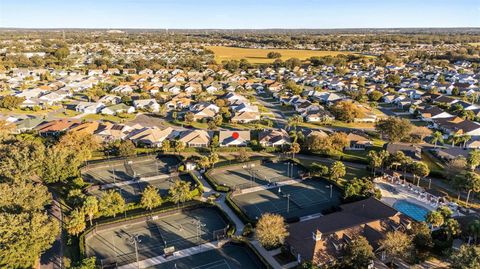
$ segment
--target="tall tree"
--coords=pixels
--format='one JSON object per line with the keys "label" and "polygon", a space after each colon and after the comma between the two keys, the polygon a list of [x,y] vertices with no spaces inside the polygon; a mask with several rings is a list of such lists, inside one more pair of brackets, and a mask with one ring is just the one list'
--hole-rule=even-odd
{"label": "tall tree", "polygon": [[128,140],[123,140],[125,141],[121,141],[117,149],[117,152],[119,156],[125,157],[135,155],[136,151],[136,148],[132,141]]}
{"label": "tall tree", "polygon": [[381,240],[380,244],[388,256],[394,260],[398,258],[405,258],[409,256],[412,249],[412,238],[408,235],[400,231],[396,231],[392,232],[387,232],[385,239]]}
{"label": "tall tree", "polygon": [[452,252],[452,256],[450,257],[451,261],[451,267],[454,269],[480,269],[480,246],[473,245],[467,246],[469,245],[462,245],[459,250]]}
{"label": "tall tree", "polygon": [[170,141],[166,139],[162,142],[161,150],[165,153],[169,152],[171,149]]}
{"label": "tall tree", "polygon": [[356,236],[348,243],[344,251],[344,254],[341,266],[343,268],[361,269],[366,268],[371,264],[374,258],[373,248],[365,237],[361,236]]}
{"label": "tall tree", "polygon": [[434,143],[434,148],[436,148],[438,143],[442,143],[444,142],[443,135],[441,132],[437,131],[436,131],[432,134],[432,138],[431,142]]}
{"label": "tall tree", "polygon": [[290,147],[290,152],[292,153],[292,157],[295,158],[295,154],[299,153],[301,148],[300,149],[300,144],[296,143],[292,143]]}
{"label": "tall tree", "polygon": [[378,151],[370,150],[367,155],[369,163],[369,165],[372,170],[373,176],[377,175],[376,174],[376,169],[381,167],[383,162],[380,155],[376,152]]}
{"label": "tall tree", "polygon": [[4,144],[0,144],[0,181],[7,181],[11,182],[28,181],[41,174],[42,161],[44,158],[44,145],[38,140],[17,139]]}
{"label": "tall tree", "polygon": [[158,189],[151,185],[149,185],[144,191],[142,194],[141,201],[140,203],[143,208],[150,210],[161,205],[162,203],[162,199],[158,191]]}
{"label": "tall tree", "polygon": [[117,191],[113,190],[109,190],[103,193],[99,203],[99,208],[102,215],[107,216],[111,216],[116,217],[117,214],[120,213],[124,212],[125,208],[125,201],[121,195]]}
{"label": "tall tree", "polygon": [[283,244],[285,239],[289,235],[286,224],[283,217],[281,215],[269,213],[264,213],[259,219],[256,226],[256,236],[261,244],[263,246],[268,248],[278,246]]}
{"label": "tall tree", "polygon": [[99,212],[99,206],[97,198],[94,196],[87,196],[83,204],[82,211],[87,215],[89,219],[90,225],[92,225],[93,216]]}
{"label": "tall tree", "polygon": [[47,213],[35,212],[26,212],[18,214],[13,214],[1,212],[0,215],[0,268],[33,268],[39,258],[41,253],[50,248],[60,230],[58,222],[48,217]]}
{"label": "tall tree", "polygon": [[480,164],[480,150],[475,149],[475,150],[470,151],[470,152],[467,159],[467,163],[471,171],[474,171]]}
{"label": "tall tree", "polygon": [[426,217],[426,222],[434,227],[439,227],[443,224],[445,220],[443,215],[440,212],[436,211],[432,211],[428,213]]}
{"label": "tall tree", "polygon": [[388,117],[390,118],[380,120],[375,127],[378,132],[385,138],[392,142],[397,142],[402,140],[406,138],[411,134],[411,130],[413,129],[413,125],[406,119],[395,117]]}
{"label": "tall tree", "polygon": [[335,180],[335,181],[343,177],[346,173],[346,169],[344,164],[340,161],[335,161],[330,168],[330,179]]}
{"label": "tall tree", "polygon": [[85,213],[78,209],[74,209],[67,218],[65,223],[66,229],[68,233],[73,235],[76,236],[85,230],[86,226],[85,217]]}
{"label": "tall tree", "polygon": [[182,203],[191,199],[190,186],[190,182],[182,181],[178,179],[174,181],[174,182],[169,189],[169,192],[170,200],[178,205],[180,203]]}

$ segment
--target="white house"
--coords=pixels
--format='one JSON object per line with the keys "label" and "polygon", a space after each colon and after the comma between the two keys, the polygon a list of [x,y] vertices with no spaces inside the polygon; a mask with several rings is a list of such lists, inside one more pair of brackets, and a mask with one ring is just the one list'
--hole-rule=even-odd
{"label": "white house", "polygon": [[154,112],[158,112],[160,108],[160,106],[155,99],[144,99],[140,100],[137,100],[133,101],[134,106],[138,111],[138,109],[151,111]]}
{"label": "white house", "polygon": [[96,114],[100,112],[105,106],[103,103],[99,102],[79,102],[75,108],[76,111],[79,112],[86,114]]}

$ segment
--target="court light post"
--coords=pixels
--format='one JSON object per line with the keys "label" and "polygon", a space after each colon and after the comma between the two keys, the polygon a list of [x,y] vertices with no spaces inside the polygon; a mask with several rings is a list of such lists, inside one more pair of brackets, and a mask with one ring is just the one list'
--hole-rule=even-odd
{"label": "court light post", "polygon": [[290,163],[288,162],[286,163],[287,169],[286,173],[287,171],[287,177],[290,177]]}
{"label": "court light post", "polygon": [[136,258],[137,268],[140,269],[140,267],[138,255],[138,245],[136,245],[142,241],[138,238],[138,235],[132,235],[132,237],[130,239],[132,244],[134,245]]}
{"label": "court light post", "polygon": [[327,186],[325,187],[330,189],[330,200],[332,198],[333,192],[333,187],[331,183],[329,186]]}
{"label": "court light post", "polygon": [[286,195],[287,199],[287,213],[289,213],[289,209],[290,199],[290,194],[288,194]]}

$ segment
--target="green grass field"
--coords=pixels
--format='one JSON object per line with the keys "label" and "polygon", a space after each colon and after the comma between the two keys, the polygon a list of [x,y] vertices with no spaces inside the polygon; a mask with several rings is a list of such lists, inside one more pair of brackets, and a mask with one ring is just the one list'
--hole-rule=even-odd
{"label": "green grass field", "polygon": [[269,59],[267,56],[268,53],[273,51],[278,52],[282,55],[281,59],[286,60],[292,58],[297,58],[303,60],[316,56],[320,57],[325,56],[336,56],[340,54],[355,54],[351,52],[337,51],[324,51],[304,50],[282,49],[258,49],[240,48],[220,46],[208,46],[205,48],[212,50],[215,54],[215,60],[219,63],[226,60],[236,60],[245,59],[254,64],[271,63],[276,59]]}

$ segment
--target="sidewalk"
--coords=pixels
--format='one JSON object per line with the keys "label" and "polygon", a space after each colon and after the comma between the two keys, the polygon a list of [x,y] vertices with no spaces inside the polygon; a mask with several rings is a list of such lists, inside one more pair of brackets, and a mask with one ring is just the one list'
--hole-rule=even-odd
{"label": "sidewalk", "polygon": [[[236,230],[235,235],[241,235],[245,225],[244,224],[225,202],[226,197],[225,199],[226,194],[222,193],[219,194],[221,195],[215,202],[229,217],[234,223],[236,227]],[[211,194],[216,193],[213,189],[200,173],[196,170],[192,172],[197,176],[197,177],[203,185],[204,189],[204,193],[203,193],[202,197],[205,201]]]}

